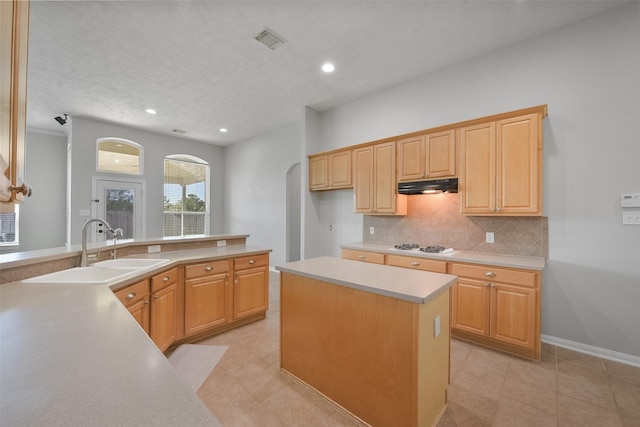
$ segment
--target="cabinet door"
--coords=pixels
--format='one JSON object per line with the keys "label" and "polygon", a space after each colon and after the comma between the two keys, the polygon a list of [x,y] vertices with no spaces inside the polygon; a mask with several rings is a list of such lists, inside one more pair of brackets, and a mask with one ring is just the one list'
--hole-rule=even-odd
{"label": "cabinet door", "polygon": [[426,156],[425,165],[425,177],[430,179],[434,178],[451,177],[456,176],[456,151],[455,130],[440,132],[425,135],[425,152]]}
{"label": "cabinet door", "polygon": [[315,190],[324,189],[328,188],[329,184],[328,175],[328,155],[321,155],[319,156],[309,157],[309,186],[310,190]]}
{"label": "cabinet door", "polygon": [[128,307],[129,311],[133,317],[139,324],[148,336],[150,331],[150,320],[149,305],[150,303],[148,299],[144,299],[137,302]]}
{"label": "cabinet door", "polygon": [[489,314],[490,298],[490,288],[489,284],[484,282],[460,277],[457,284],[453,285],[452,300],[452,328],[456,328],[460,330],[484,336],[489,336],[490,318]]}
{"label": "cabinet door", "polygon": [[537,293],[536,289],[500,284],[491,284],[491,320],[490,337],[496,340],[535,350],[537,341],[536,332],[536,299]]}
{"label": "cabinet door", "polygon": [[352,166],[351,151],[349,150],[343,152],[333,153],[329,155],[329,188],[347,188],[352,187]]}
{"label": "cabinet door", "polygon": [[425,149],[424,136],[419,136],[398,140],[397,143],[397,155],[398,177],[398,181],[411,181],[424,179],[425,175]]}
{"label": "cabinet door", "polygon": [[541,158],[542,148],[539,133],[540,121],[538,113],[497,121],[496,137],[497,145],[497,204],[496,211],[505,214],[541,214]]}
{"label": "cabinet door", "polygon": [[150,337],[161,351],[165,351],[176,339],[177,303],[177,283],[174,283],[151,295],[150,330]]}
{"label": "cabinet door", "polygon": [[496,190],[495,186],[496,164],[495,122],[490,122],[460,129],[461,162],[460,181],[461,205],[461,214],[481,214],[494,213],[496,204]]}
{"label": "cabinet door", "polygon": [[235,276],[233,294],[233,318],[238,319],[268,310],[268,267],[258,267],[249,269],[236,271]]}
{"label": "cabinet door", "polygon": [[[28,187],[24,185],[24,143],[26,128],[27,75],[29,21],[29,1],[0,1],[0,159],[0,202],[20,203],[26,195],[30,195]],[[13,212],[13,208],[5,207],[2,212],[9,211]],[[18,190],[11,190],[10,186],[22,187]]]}
{"label": "cabinet door", "polygon": [[203,278],[188,280],[185,281],[185,335],[190,335],[220,324],[228,323],[227,301],[230,297],[228,290],[228,283],[229,273],[224,273]]}
{"label": "cabinet door", "polygon": [[360,251],[349,249],[342,249],[341,254],[342,258],[347,259],[378,264],[385,264],[386,255],[381,253],[372,252],[364,251]]}
{"label": "cabinet door", "polygon": [[361,213],[373,212],[374,203],[373,155],[373,146],[366,147],[353,150],[354,186],[354,193],[355,211]]}
{"label": "cabinet door", "polygon": [[374,145],[374,212],[379,213],[396,213],[396,208],[397,183],[396,180],[396,149],[395,142]]}

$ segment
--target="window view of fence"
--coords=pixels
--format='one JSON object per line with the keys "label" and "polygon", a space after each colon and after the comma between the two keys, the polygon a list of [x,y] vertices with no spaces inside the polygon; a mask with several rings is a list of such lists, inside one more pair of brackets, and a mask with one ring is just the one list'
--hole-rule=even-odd
{"label": "window view of fence", "polygon": [[134,193],[132,190],[110,189],[105,189],[106,209],[106,220],[113,227],[123,228],[123,238],[130,239],[134,237]]}
{"label": "window view of fence", "polygon": [[209,215],[206,197],[209,168],[208,164],[190,156],[168,156],[164,161],[164,236],[180,236],[208,234],[208,219]]}
{"label": "window view of fence", "polygon": [[15,212],[7,213],[0,213],[0,246],[19,245],[18,234],[18,212],[19,206],[15,206]]}

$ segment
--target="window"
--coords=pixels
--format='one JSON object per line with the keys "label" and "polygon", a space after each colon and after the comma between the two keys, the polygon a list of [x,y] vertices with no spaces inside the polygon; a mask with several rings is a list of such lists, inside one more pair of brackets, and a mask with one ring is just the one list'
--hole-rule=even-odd
{"label": "window", "polygon": [[183,236],[209,234],[209,203],[208,198],[209,164],[201,159],[187,155],[172,155],[166,157],[164,161],[164,236]]}
{"label": "window", "polygon": [[15,212],[4,213],[0,213],[0,246],[15,246],[19,245],[19,205],[15,205]]}
{"label": "window", "polygon": [[102,171],[126,174],[142,175],[142,146],[134,142],[119,138],[101,138],[97,140],[97,170]]}

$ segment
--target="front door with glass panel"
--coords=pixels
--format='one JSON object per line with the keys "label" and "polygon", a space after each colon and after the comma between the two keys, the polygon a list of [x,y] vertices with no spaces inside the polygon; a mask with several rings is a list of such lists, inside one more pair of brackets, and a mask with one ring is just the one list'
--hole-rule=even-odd
{"label": "front door with glass panel", "polygon": [[[139,182],[131,182],[100,179],[95,179],[94,206],[92,214],[95,217],[106,220],[113,229],[119,228],[123,229],[124,239],[143,238],[143,183]],[[94,227],[92,241],[103,241],[112,237],[107,233],[103,232],[99,227]]]}

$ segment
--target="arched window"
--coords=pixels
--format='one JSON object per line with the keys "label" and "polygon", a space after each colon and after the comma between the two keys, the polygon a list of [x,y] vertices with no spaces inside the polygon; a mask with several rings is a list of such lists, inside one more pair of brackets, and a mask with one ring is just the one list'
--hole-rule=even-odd
{"label": "arched window", "polygon": [[208,197],[209,179],[209,165],[206,161],[190,155],[178,154],[164,157],[164,219],[163,224],[164,236],[176,236],[201,235],[209,233],[209,201]]}
{"label": "arched window", "polygon": [[139,144],[125,139],[112,137],[102,138],[97,140],[97,170],[101,171],[137,175],[143,175],[142,165],[143,153],[143,147]]}

